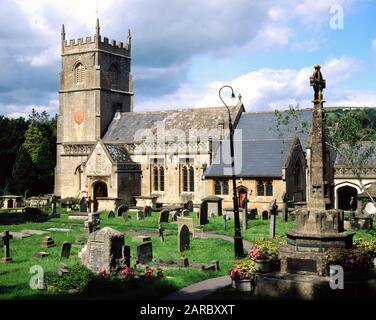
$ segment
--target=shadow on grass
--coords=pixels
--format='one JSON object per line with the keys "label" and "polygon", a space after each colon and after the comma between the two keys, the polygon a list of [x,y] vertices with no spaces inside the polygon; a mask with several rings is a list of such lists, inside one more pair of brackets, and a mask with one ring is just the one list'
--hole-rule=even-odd
{"label": "shadow on grass", "polygon": [[[38,294],[22,298],[22,300],[105,300],[137,300],[152,299],[157,300],[178,289],[167,280],[163,279],[145,279],[141,280],[137,279],[130,280],[114,279],[110,278],[94,277],[89,282],[85,288],[80,293],[54,292],[43,291],[43,294]],[[17,289],[9,287],[9,291]]]}

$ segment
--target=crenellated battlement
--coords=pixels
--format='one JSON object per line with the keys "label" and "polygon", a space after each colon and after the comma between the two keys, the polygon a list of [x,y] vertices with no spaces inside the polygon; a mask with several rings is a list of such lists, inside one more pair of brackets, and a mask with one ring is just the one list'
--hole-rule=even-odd
{"label": "crenellated battlement", "polygon": [[103,37],[100,35],[99,20],[97,20],[96,35],[93,37],[89,36],[85,38],[71,39],[68,42],[65,38],[65,28],[63,24],[61,34],[62,38],[62,53],[80,52],[90,50],[102,50],[117,54],[128,56],[130,57],[131,53],[130,51],[131,47],[131,41],[130,30],[128,30],[128,41],[129,42],[125,43],[121,41],[111,40],[107,37]]}

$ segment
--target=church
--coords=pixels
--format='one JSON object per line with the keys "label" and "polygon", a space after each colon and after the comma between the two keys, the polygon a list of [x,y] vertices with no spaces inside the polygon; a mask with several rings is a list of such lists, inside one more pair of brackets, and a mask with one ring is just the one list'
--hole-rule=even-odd
{"label": "church", "polygon": [[[215,195],[223,198],[223,207],[232,207],[231,160],[229,162],[229,133],[228,118],[230,114],[235,131],[235,164],[239,205],[246,199],[260,211],[266,210],[274,197],[280,204],[285,193],[291,201],[298,203],[306,201],[307,158],[309,154],[308,135],[303,133],[281,137],[275,128],[273,112],[248,113],[240,99],[227,109],[223,106],[210,108],[199,108],[138,112],[134,110],[134,96],[131,69],[131,34],[129,30],[126,44],[101,36],[98,19],[95,36],[66,41],[64,24],[61,33],[61,63],[57,136],[57,162],[55,176],[55,194],[61,198],[89,196],[94,202],[94,210],[114,210],[119,202],[136,200],[138,205],[156,204],[179,205],[191,200],[197,206],[203,198]],[[304,109],[302,115],[304,119],[311,123],[312,109]]]}

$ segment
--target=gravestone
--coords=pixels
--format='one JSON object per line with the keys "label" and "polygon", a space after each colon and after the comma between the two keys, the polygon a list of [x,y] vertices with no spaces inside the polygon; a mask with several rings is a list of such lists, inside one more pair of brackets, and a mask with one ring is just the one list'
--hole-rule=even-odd
{"label": "gravestone", "polygon": [[123,256],[124,250],[124,235],[121,233],[109,227],[105,227],[102,229],[94,232],[90,234],[86,245],[80,254],[83,264],[92,271],[98,273],[102,271],[103,269],[110,273],[116,270],[124,264],[124,260]]}
{"label": "gravestone", "polygon": [[184,209],[182,213],[183,217],[189,217],[190,215],[190,211],[186,209]]}
{"label": "gravestone", "polygon": [[205,225],[209,223],[208,218],[208,209],[207,202],[205,201],[203,202],[202,202],[200,206],[199,219],[199,224],[201,225]]}
{"label": "gravestone", "polygon": [[38,252],[33,256],[36,258],[43,258],[49,256],[49,253],[45,252],[41,251],[43,252]]}
{"label": "gravestone", "polygon": [[243,206],[242,213],[242,224],[243,230],[247,230],[248,228],[248,221],[247,206],[245,206],[244,208]]}
{"label": "gravestone", "polygon": [[169,212],[168,210],[164,210],[160,212],[159,223],[163,223],[164,222],[168,223],[169,221]]}
{"label": "gravestone", "polygon": [[151,206],[145,206],[144,213],[145,211],[145,217],[151,217],[152,215],[152,210]]}
{"label": "gravestone", "polygon": [[87,211],[87,203],[85,197],[82,197],[80,201],[80,212],[82,213],[86,213]]}
{"label": "gravestone", "polygon": [[364,211],[366,214],[367,215],[375,215],[376,213],[376,209],[375,205],[371,202],[368,202],[365,206]]}
{"label": "gravestone", "polygon": [[115,218],[115,213],[112,211],[110,211],[108,215],[108,219],[111,219]]}
{"label": "gravestone", "polygon": [[64,241],[62,247],[61,254],[61,258],[69,259],[70,254],[71,250],[71,243],[67,241]]}
{"label": "gravestone", "polygon": [[52,198],[52,214],[56,214],[57,213],[56,208],[57,201],[57,197],[54,195]]}
{"label": "gravestone", "polygon": [[159,232],[159,236],[162,242],[164,242],[164,228],[162,223],[159,224],[159,228],[158,230]]}
{"label": "gravestone", "polygon": [[187,225],[183,224],[183,225],[179,227],[178,234],[178,244],[179,252],[182,253],[188,249],[190,245],[190,233],[188,228]]}
{"label": "gravestone", "polygon": [[257,208],[254,208],[250,210],[249,219],[252,220],[256,219],[257,213]]}
{"label": "gravestone", "polygon": [[224,223],[224,231],[228,230],[227,229],[227,215],[225,214],[223,215]]}
{"label": "gravestone", "polygon": [[192,234],[193,238],[195,238],[195,233],[194,222],[192,218],[178,217],[177,219],[178,229],[183,225],[185,224],[188,228],[189,230]]}
{"label": "gravestone", "polygon": [[153,258],[152,249],[152,242],[145,242],[137,246],[137,257],[136,255],[137,264],[143,264],[151,262]]}
{"label": "gravestone", "polygon": [[270,214],[270,223],[269,236],[270,238],[274,238],[275,237],[276,225],[276,219],[277,211],[278,207],[276,203],[276,199],[275,199],[271,202],[269,210]]}
{"label": "gravestone", "polygon": [[178,217],[179,217],[179,212],[177,211],[175,211],[172,217],[172,219],[175,223],[176,222]]}
{"label": "gravestone", "polygon": [[95,232],[98,228],[98,226],[100,223],[99,213],[89,213],[88,216],[88,220],[84,222],[84,227],[89,229],[89,233],[91,233]]}
{"label": "gravestone", "polygon": [[139,221],[144,220],[145,215],[144,217],[144,211],[140,210],[138,211],[137,212],[137,220]]}
{"label": "gravestone", "polygon": [[194,211],[193,210],[193,203],[190,199],[185,205],[184,203],[184,209],[188,210],[190,212]]}
{"label": "gravestone", "polygon": [[63,276],[65,274],[69,273],[69,267],[65,264],[61,262],[58,266],[57,273],[59,276]]}
{"label": "gravestone", "polygon": [[128,211],[126,211],[122,213],[122,217],[125,222],[127,222],[129,219]]}
{"label": "gravestone", "polygon": [[282,197],[283,202],[282,213],[282,219],[284,222],[288,222],[288,196],[285,191]]}
{"label": "gravestone", "polygon": [[264,210],[262,213],[262,220],[268,220],[268,211]]}
{"label": "gravestone", "polygon": [[212,195],[202,199],[202,202],[206,202],[206,206],[208,214],[209,215],[212,217],[213,216],[221,216],[222,214],[222,204],[223,198],[213,195]]}
{"label": "gravestone", "polygon": [[130,208],[126,205],[122,205],[118,207],[117,210],[117,216],[122,216],[124,212],[127,213],[129,209]]}
{"label": "gravestone", "polygon": [[55,245],[55,244],[54,240],[50,237],[45,237],[42,241],[42,246],[46,248],[54,247]]}
{"label": "gravestone", "polygon": [[130,246],[125,245],[124,248],[124,252],[123,257],[124,255],[124,261],[125,265],[128,265],[126,266],[131,267],[131,250]]}
{"label": "gravestone", "polygon": [[10,255],[10,240],[14,238],[13,237],[9,232],[8,230],[3,233],[2,233],[0,238],[1,238],[3,246],[3,261],[6,263],[13,261]]}

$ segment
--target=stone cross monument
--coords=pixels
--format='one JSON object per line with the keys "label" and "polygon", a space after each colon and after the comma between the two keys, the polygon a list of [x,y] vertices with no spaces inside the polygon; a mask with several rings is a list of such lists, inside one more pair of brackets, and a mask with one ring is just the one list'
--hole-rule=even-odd
{"label": "stone cross monument", "polygon": [[352,241],[353,233],[349,232],[344,232],[343,211],[330,208],[331,204],[328,195],[333,172],[332,163],[329,156],[329,149],[327,146],[323,113],[323,90],[326,86],[326,82],[323,78],[320,70],[320,66],[316,65],[314,73],[310,80],[311,85],[314,89],[314,107],[312,119],[312,125],[309,137],[310,154],[307,156],[309,173],[307,183],[308,195],[307,208],[301,208],[294,211],[293,213],[295,217],[294,228],[286,233],[287,237],[287,245],[280,246],[281,272],[290,273],[298,273],[302,272],[314,273],[322,276],[326,272],[324,263],[323,263],[325,251],[331,248],[348,248],[352,247]]}

